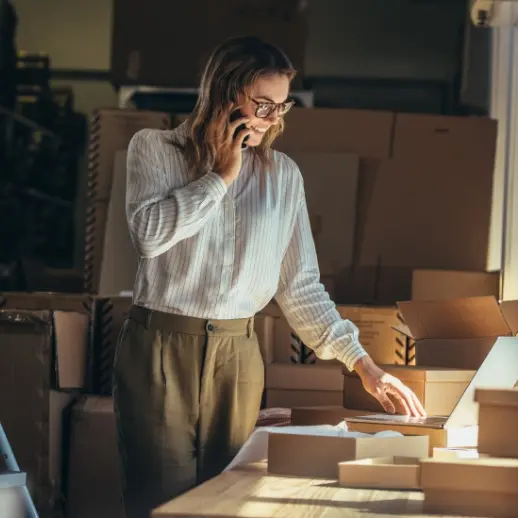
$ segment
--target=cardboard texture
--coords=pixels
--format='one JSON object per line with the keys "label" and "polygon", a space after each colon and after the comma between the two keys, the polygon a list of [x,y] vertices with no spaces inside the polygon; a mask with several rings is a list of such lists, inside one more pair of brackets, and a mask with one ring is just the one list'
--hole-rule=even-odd
{"label": "cardboard texture", "polygon": [[303,150],[307,152],[328,153],[348,153],[368,158],[388,158],[391,153],[391,141],[395,115],[389,112],[361,110],[320,108],[316,109],[300,108],[293,108],[287,117],[285,131],[274,144],[274,148],[281,150],[291,156],[291,152]]}
{"label": "cardboard texture", "polygon": [[125,205],[126,183],[126,151],[117,151],[115,154],[111,192],[108,205],[105,227],[102,260],[100,266],[99,294],[104,296],[133,291],[138,265],[138,258],[132,243],[128,228]]}
{"label": "cardboard texture", "polygon": [[337,390],[333,391],[309,390],[271,389],[266,389],[265,393],[266,397],[265,402],[266,408],[292,408],[305,405],[318,406],[340,405],[342,401],[342,392]]}
{"label": "cardboard texture", "polygon": [[0,296],[0,317],[6,325],[2,327],[2,337],[11,334],[21,340],[47,344],[51,351],[50,362],[48,366],[53,389],[66,391],[83,389],[87,383],[87,364],[91,303],[88,296],[63,294],[41,293],[3,292]]}
{"label": "cardboard texture", "polygon": [[414,270],[412,276],[412,300],[424,300],[433,301],[445,299],[487,296],[499,297],[499,288],[500,276],[499,272],[477,272],[442,270]]}
{"label": "cardboard texture", "polygon": [[[377,307],[357,306],[337,305],[337,309],[341,317],[351,321],[358,327],[360,342],[375,362],[386,364],[406,364],[406,341],[404,336],[393,327],[402,323],[397,307]],[[320,363],[314,353],[310,350],[304,353],[305,363]]]}
{"label": "cardboard texture", "polygon": [[428,435],[430,439],[430,456],[434,455],[432,450],[437,447],[467,447],[472,448],[477,446],[478,438],[478,408],[475,398],[475,389],[486,388],[513,388],[518,381],[518,338],[508,337],[501,337],[496,340],[494,345],[481,366],[475,374],[449,416],[429,416],[425,418],[381,414],[359,417],[346,418],[349,430],[370,433],[374,433],[385,430],[392,430],[407,434],[421,434]]}
{"label": "cardboard texture", "polygon": [[387,437],[382,438],[372,437],[357,438],[332,436],[304,435],[271,432],[269,436],[268,447],[268,472],[275,475],[282,475],[317,478],[338,479],[338,462],[376,457],[397,456],[410,456],[420,458],[427,457],[428,449],[428,440],[427,436]]}
{"label": "cardboard texture", "polygon": [[474,448],[445,448],[437,447],[433,449],[433,458],[439,460],[446,460],[450,461],[470,459],[475,459],[480,457],[479,452]]}
{"label": "cardboard texture", "polygon": [[354,234],[359,160],[357,155],[338,153],[329,153],[301,151],[291,151],[290,156],[297,164],[303,176],[305,193],[309,212],[317,216],[320,224],[318,235],[318,258],[321,271],[327,274],[338,274],[343,270],[350,267],[352,263]]}
{"label": "cardboard texture", "polygon": [[471,298],[453,299],[437,301],[419,301],[399,302],[398,306],[406,326],[398,328],[415,341],[415,358],[417,366],[442,367],[465,369],[478,369],[499,336],[515,336],[514,320],[517,314],[517,304],[499,305],[494,297],[473,297]]}
{"label": "cardboard texture", "polygon": [[89,518],[94,516],[100,518],[124,518],[122,503],[120,499],[120,478],[118,468],[116,436],[116,426],[112,398],[108,397],[104,398],[89,396],[83,398],[74,405],[72,416],[69,452],[68,485],[66,511],[66,515],[75,518]]}
{"label": "cardboard texture", "polygon": [[115,153],[127,149],[129,142],[135,133],[144,128],[169,129],[172,124],[170,116],[164,113],[151,111],[108,109],[101,109],[94,112],[90,120],[89,135],[87,205],[85,236],[85,291],[95,294],[99,289],[106,223],[108,215],[108,204],[112,190]]}
{"label": "cardboard texture", "polygon": [[343,380],[340,366],[317,366],[298,364],[289,364],[273,363],[266,367],[265,387],[266,391],[266,407],[271,408],[275,407],[290,408],[297,406],[319,406],[340,405]]}
{"label": "cardboard texture", "polygon": [[95,394],[108,396],[112,394],[112,382],[113,366],[117,341],[132,304],[132,297],[115,296],[113,297],[95,297],[92,322],[91,342],[90,346],[92,363],[90,367],[92,389]]}
{"label": "cardboard texture", "polygon": [[52,334],[52,314],[48,311],[31,311],[4,310],[0,312],[0,342],[1,346],[0,377],[0,414],[3,427],[21,469],[27,473],[27,484],[40,516],[46,517],[61,509],[63,502],[62,482],[63,442],[66,438],[64,427],[64,411],[74,398],[73,394],[52,390],[53,382],[53,374],[55,367]]}
{"label": "cardboard texture", "polygon": [[479,406],[479,425],[478,452],[496,457],[518,458],[518,388],[500,389],[488,389],[477,389],[475,393],[475,400]]}
{"label": "cardboard texture", "polygon": [[485,458],[479,459],[448,461],[442,461],[435,459],[421,460],[420,484],[424,494],[423,512],[446,515],[457,514],[485,517],[490,516],[498,518],[515,518],[518,507],[518,460],[512,459],[498,459]]}
{"label": "cardboard texture", "polygon": [[[258,36],[279,47],[287,54],[299,74],[294,83],[295,87],[301,86],[303,76],[305,49],[308,28],[306,3],[297,1],[258,2],[254,0],[223,0],[216,3],[206,0],[200,0],[190,3],[169,2],[165,0],[151,0],[146,4],[147,10],[143,12],[141,3],[136,0],[115,0],[113,12],[113,27],[111,47],[111,67],[112,81],[119,85],[142,85],[174,87],[198,87],[202,70],[210,54],[216,46],[228,38],[243,35]],[[192,38],[192,27],[198,27],[198,38]],[[163,19],[171,20],[170,24],[163,25]],[[171,61],[172,52],[176,57]]]}
{"label": "cardboard texture", "polygon": [[[458,401],[468,386],[476,371],[472,370],[464,370],[407,366],[380,365],[382,369],[389,374],[395,376],[414,392],[423,405],[427,415],[450,415]],[[360,379],[356,373],[344,370],[344,398],[343,403],[346,408],[355,409],[365,409],[371,411],[383,412],[383,408],[377,400],[365,391]],[[404,409],[398,401],[393,399],[397,413],[404,413]]]}
{"label": "cardboard texture", "polygon": [[338,463],[339,473],[339,484],[344,487],[390,489],[402,489],[415,490],[419,489],[419,459],[414,457],[379,457]]}
{"label": "cardboard texture", "polygon": [[343,408],[342,404],[335,406],[321,406],[313,407],[309,406],[299,407],[293,407],[291,411],[291,425],[296,426],[330,425],[336,426],[342,422],[347,417],[352,417],[370,414],[371,412],[364,410],[358,410]]}

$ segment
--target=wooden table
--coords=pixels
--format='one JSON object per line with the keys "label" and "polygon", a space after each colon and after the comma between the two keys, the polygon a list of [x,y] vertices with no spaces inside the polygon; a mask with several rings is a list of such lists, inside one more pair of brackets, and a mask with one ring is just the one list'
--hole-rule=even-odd
{"label": "wooden table", "polygon": [[155,510],[151,518],[191,517],[200,518],[346,518],[354,517],[371,518],[392,518],[401,516],[419,518],[426,516],[422,512],[422,493],[414,491],[390,491],[349,489],[339,487],[336,480],[311,479],[294,477],[267,476],[264,464],[257,464],[226,472]]}

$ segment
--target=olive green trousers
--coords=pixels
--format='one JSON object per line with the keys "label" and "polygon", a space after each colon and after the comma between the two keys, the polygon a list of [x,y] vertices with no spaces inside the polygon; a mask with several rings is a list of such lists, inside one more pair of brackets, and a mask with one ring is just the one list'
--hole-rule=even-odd
{"label": "olive green trousers", "polygon": [[118,447],[124,508],[127,518],[148,518],[153,509],[221,472],[234,457],[252,432],[258,418],[264,382],[264,368],[256,335],[253,329],[253,319],[227,320],[206,320],[163,313],[133,306],[120,334],[115,357],[113,392],[118,435]]}

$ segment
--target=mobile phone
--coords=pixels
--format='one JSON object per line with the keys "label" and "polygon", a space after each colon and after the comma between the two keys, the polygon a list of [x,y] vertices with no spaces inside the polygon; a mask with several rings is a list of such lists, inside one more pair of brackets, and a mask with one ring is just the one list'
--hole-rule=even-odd
{"label": "mobile phone", "polygon": [[[238,119],[243,117],[243,115],[240,110],[236,110],[231,114],[230,118],[230,122],[232,122]],[[240,124],[236,129],[233,136],[233,139],[236,139],[238,135],[242,130],[246,128],[246,124]],[[247,145],[246,143],[249,137],[249,135],[247,135],[244,140],[241,146],[242,149],[246,149]]]}

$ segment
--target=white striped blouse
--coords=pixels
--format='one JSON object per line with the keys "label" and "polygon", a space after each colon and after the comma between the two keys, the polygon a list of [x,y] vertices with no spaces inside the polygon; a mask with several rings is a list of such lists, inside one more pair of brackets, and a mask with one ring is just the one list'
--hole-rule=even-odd
{"label": "white striped blouse", "polygon": [[243,166],[238,177],[230,187],[214,172],[208,172],[194,181],[190,178],[181,152],[170,143],[171,138],[185,139],[185,123],[171,131],[144,129],[135,134],[128,146],[127,168],[126,212],[131,237],[139,258],[139,263],[134,289],[134,303],[154,310],[207,319],[234,319],[250,317],[261,311],[274,297],[293,330],[322,359],[338,359],[350,369],[358,359],[367,354],[360,344],[358,328],[351,322],[342,319],[321,283],[316,253],[306,203],[302,176],[297,165],[284,153],[273,151],[273,167],[265,173],[253,169],[251,151],[243,151]]}

